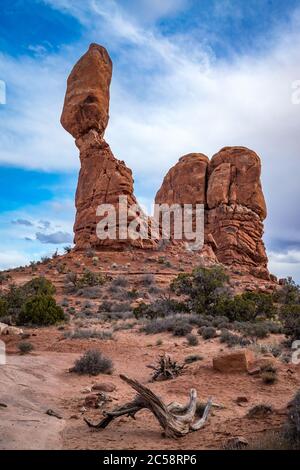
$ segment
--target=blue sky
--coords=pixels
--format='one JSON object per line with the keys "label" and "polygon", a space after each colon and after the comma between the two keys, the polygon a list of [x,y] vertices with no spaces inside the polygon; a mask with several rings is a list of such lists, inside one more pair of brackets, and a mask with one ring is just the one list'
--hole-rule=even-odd
{"label": "blue sky", "polygon": [[265,233],[271,271],[280,276],[292,275],[300,282],[300,225],[298,202],[300,197],[299,174],[299,133],[300,107],[291,104],[292,83],[300,78],[300,0],[85,0],[0,0],[0,79],[6,83],[7,99],[5,106],[0,104],[0,269],[26,263],[63,247],[71,241],[74,216],[74,198],[78,169],[78,152],[71,137],[61,127],[59,121],[65,91],[66,79],[72,67],[91,42],[98,42],[107,48],[114,62],[114,71],[111,92],[110,123],[105,136],[117,157],[124,160],[134,170],[135,190],[141,202],[149,206],[167,170],[184,154],[192,151],[205,153],[210,157],[222,147],[228,145],[245,145],[258,152],[263,161],[263,183],[269,211]]}

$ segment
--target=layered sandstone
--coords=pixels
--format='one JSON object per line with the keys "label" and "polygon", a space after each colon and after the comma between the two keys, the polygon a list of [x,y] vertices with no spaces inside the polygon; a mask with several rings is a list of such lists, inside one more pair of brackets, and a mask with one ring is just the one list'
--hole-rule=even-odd
{"label": "layered sandstone", "polygon": [[156,203],[182,204],[203,204],[205,208],[205,231],[204,246],[202,250],[206,257],[212,261],[244,268],[256,276],[268,278],[267,258],[263,241],[263,221],[266,216],[266,206],[261,185],[261,164],[260,159],[256,153],[244,147],[225,147],[209,161],[207,157],[201,154],[190,154],[182,157],[176,165],[169,170],[156,197]]}
{"label": "layered sandstone", "polygon": [[[64,106],[61,119],[62,126],[76,139],[76,144],[79,149],[81,166],[79,176],[75,203],[77,211],[74,227],[76,249],[111,247],[117,249],[127,247],[154,248],[158,242],[150,239],[125,236],[131,222],[139,215],[140,225],[139,229],[147,226],[147,219],[138,206],[133,191],[133,179],[131,170],[123,162],[116,159],[103,137],[109,118],[109,91],[112,74],[112,62],[106,50],[97,44],[92,44],[87,52],[78,62],[73,69],[68,79]],[[107,219],[107,212],[98,210],[99,206],[104,204],[111,205],[115,208],[116,218],[114,224],[110,222],[110,226],[115,232],[115,237],[110,234],[105,238],[99,238],[96,228],[99,223]],[[126,211],[128,215],[127,221],[119,219],[119,196],[126,197]]]}

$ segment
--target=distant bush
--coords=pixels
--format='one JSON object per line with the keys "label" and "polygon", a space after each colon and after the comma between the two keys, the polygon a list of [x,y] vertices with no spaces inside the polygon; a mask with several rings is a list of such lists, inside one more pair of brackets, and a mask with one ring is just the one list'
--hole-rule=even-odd
{"label": "distant bush", "polygon": [[280,303],[283,304],[288,305],[299,304],[300,302],[300,286],[296,284],[292,277],[288,277],[285,281],[284,285],[273,295],[275,301]]}
{"label": "distant bush", "polygon": [[148,304],[142,303],[137,307],[133,311],[134,316],[138,319],[143,317],[151,319],[160,317],[164,317],[169,316],[173,314],[186,311],[187,308],[185,304],[172,299],[159,299],[152,303],[153,304]]}
{"label": "distant bush", "polygon": [[100,273],[95,273],[87,269],[86,269],[83,275],[77,278],[75,284],[78,290],[79,289],[86,287],[92,287],[102,285],[105,283],[105,279],[103,275]]}
{"label": "distant bush", "polygon": [[45,326],[54,324],[64,320],[65,318],[63,310],[60,306],[57,305],[55,300],[52,296],[48,295],[37,295],[30,298],[24,303],[17,319],[17,323],[20,325],[32,324],[34,325]]}
{"label": "distant bush", "polygon": [[78,330],[66,332],[64,335],[65,340],[66,339],[92,339],[109,340],[113,338],[113,334],[112,331],[106,330],[96,331],[98,330],[92,329],[78,329]]}
{"label": "distant bush", "polygon": [[127,287],[128,283],[128,281],[126,277],[124,276],[118,276],[112,281],[112,285],[114,286],[123,287]]}
{"label": "distant bush", "polygon": [[183,322],[178,322],[174,327],[172,331],[174,336],[186,336],[191,333],[192,329],[192,327],[190,324]]}
{"label": "distant bush", "polygon": [[26,354],[30,352],[34,349],[33,345],[29,342],[23,341],[24,342],[20,342],[17,346],[21,354]]}
{"label": "distant bush", "polygon": [[36,277],[38,278],[34,278],[26,283],[22,286],[21,287],[22,292],[24,293],[26,297],[38,295],[54,295],[56,291],[55,287],[49,280],[44,277]]}
{"label": "distant bush", "polygon": [[5,316],[8,315],[8,303],[5,298],[0,298],[0,319]]}
{"label": "distant bush", "polygon": [[298,340],[300,337],[300,305],[297,304],[293,305],[286,305],[282,306],[280,314],[281,320],[283,324],[283,331],[287,338],[291,341]]}
{"label": "distant bush", "polygon": [[153,274],[149,273],[148,274],[144,274],[141,278],[141,283],[146,287],[153,285],[155,282],[155,278]]}
{"label": "distant bush", "polygon": [[187,334],[186,338],[189,345],[190,346],[197,346],[199,343],[198,337],[195,335],[191,333]]}
{"label": "distant bush", "polygon": [[205,340],[214,338],[215,336],[216,338],[216,329],[213,327],[210,326],[206,327],[202,327],[200,330],[202,336]]}
{"label": "distant bush", "polygon": [[176,336],[184,336],[192,331],[192,327],[182,316],[178,315],[170,316],[164,318],[155,318],[146,322],[142,329],[146,334],[155,334],[164,332],[168,332],[172,333]]}
{"label": "distant bush", "polygon": [[89,350],[79,359],[75,361],[74,367],[70,369],[70,372],[74,372],[80,374],[87,374],[95,376],[101,373],[107,374],[111,374],[113,370],[113,363],[111,359],[106,357],[100,352],[96,350]]}
{"label": "distant bush", "polygon": [[190,355],[186,357],[184,361],[186,364],[190,364],[195,362],[203,360],[203,357],[202,356],[197,354],[192,354],[194,355]]}
{"label": "distant bush", "polygon": [[189,304],[192,310],[198,313],[205,313],[211,310],[212,307],[215,303],[217,298],[221,295],[225,285],[228,281],[228,277],[220,266],[216,266],[212,268],[205,268],[201,267],[195,268],[191,274],[179,274],[176,279],[173,280],[171,284],[171,290],[175,292],[178,295],[183,295],[187,296]]}
{"label": "distant bush", "polygon": [[220,342],[223,343],[227,344],[228,347],[240,346],[244,347],[250,345],[251,343],[248,339],[232,333],[231,332],[227,330],[223,330],[221,333],[220,338]]}

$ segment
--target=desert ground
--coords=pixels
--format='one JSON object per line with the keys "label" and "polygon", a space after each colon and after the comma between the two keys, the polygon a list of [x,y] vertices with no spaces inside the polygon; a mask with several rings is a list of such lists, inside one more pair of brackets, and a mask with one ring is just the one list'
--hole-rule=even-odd
{"label": "desert ground", "polygon": [[[276,359],[260,346],[279,344],[283,339],[283,335],[272,335],[251,345],[258,361],[264,359],[271,360],[276,366],[279,379],[272,385],[264,383],[259,374],[218,372],[212,366],[213,357],[233,350],[216,338],[204,339],[198,334],[198,344],[194,346],[189,345],[186,337],[175,337],[170,333],[146,334],[141,331],[141,323],[131,316],[113,315],[109,318],[104,314],[98,314],[99,306],[106,298],[122,305],[128,290],[135,288],[146,303],[167,292],[170,281],[178,271],[179,265],[188,271],[200,261],[185,253],[179,255],[165,254],[162,258],[159,254],[97,253],[97,267],[94,259],[83,254],[69,254],[45,261],[34,266],[10,271],[10,282],[20,285],[34,277],[44,275],[56,286],[56,299],[69,313],[69,321],[59,326],[32,328],[22,326],[23,336],[34,346],[30,354],[20,354],[18,347],[21,337],[13,335],[0,336],[6,342],[7,364],[0,367],[0,414],[1,418],[0,449],[222,449],[230,438],[243,438],[250,442],[259,440],[267,431],[277,431],[286,419],[287,405],[299,388],[299,366]],[[136,393],[119,377],[120,373],[136,379],[162,397],[165,402],[186,402],[190,388],[196,388],[200,401],[205,403],[210,396],[218,406],[213,408],[205,427],[179,439],[163,438],[162,430],[154,417],[149,411],[143,410],[134,418],[123,416],[113,421],[107,428],[100,430],[90,429],[85,422],[84,417],[95,423],[101,420],[103,411],[110,410],[131,400]],[[110,278],[93,299],[78,294],[65,294],[65,271],[87,269],[95,272],[101,272]],[[79,375],[68,371],[85,351],[91,349],[99,350],[113,361],[113,373],[95,376]],[[164,352],[181,364],[188,356],[197,355],[198,361],[187,363],[181,375],[171,380],[152,382],[150,368]],[[108,333],[103,338],[71,338],[68,333],[78,329],[92,329]],[[104,393],[104,401],[99,408],[91,407],[87,398],[96,393],[91,390],[96,384],[99,389],[112,390]],[[238,290],[253,287],[254,279],[236,274],[229,282]],[[267,405],[271,407],[271,412],[248,416],[248,412],[257,405]],[[127,278],[126,287],[115,287],[114,279]],[[267,290],[269,286],[260,281],[260,289]],[[197,327],[192,331],[197,335]]]}

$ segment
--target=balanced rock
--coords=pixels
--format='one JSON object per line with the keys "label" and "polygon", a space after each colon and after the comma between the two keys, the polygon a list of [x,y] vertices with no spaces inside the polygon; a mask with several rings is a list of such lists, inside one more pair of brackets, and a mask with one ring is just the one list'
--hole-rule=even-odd
{"label": "balanced rock", "polygon": [[[109,90],[112,73],[112,62],[106,50],[97,44],[92,44],[89,49],[78,62],[73,69],[68,79],[66,96],[61,121],[63,126],[76,140],[76,144],[79,149],[81,166],[76,194],[75,206],[77,210],[74,228],[76,249],[108,247],[115,249],[131,246],[142,248],[154,248],[158,242],[148,237],[130,237],[128,230],[130,224],[138,217],[140,229],[147,230],[147,218],[140,209],[133,193],[133,180],[131,171],[124,162],[116,159],[109,146],[103,138],[109,119]],[[107,213],[104,205],[112,207],[115,212],[115,218],[110,223],[111,232],[105,235]],[[120,197],[124,197],[123,202],[127,219],[120,222]],[[97,232],[97,225],[103,221],[102,230],[103,235],[102,239]],[[101,212],[97,209],[102,206]]]}

